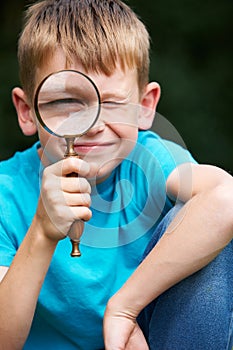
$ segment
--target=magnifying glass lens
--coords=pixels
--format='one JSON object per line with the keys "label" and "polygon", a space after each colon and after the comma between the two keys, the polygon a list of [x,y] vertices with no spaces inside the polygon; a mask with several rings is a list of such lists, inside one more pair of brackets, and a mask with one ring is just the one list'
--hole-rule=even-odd
{"label": "magnifying glass lens", "polygon": [[53,74],[47,77],[40,85],[37,91],[35,101],[35,109],[39,121],[46,130],[52,134],[65,138],[81,136],[91,128],[98,118],[100,105],[100,100],[97,88],[91,80],[85,75],[77,71],[65,70]]}

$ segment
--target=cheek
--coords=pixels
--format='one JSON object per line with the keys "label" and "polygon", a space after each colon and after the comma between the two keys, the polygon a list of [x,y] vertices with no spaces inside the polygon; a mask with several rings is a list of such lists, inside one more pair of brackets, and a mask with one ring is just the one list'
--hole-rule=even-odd
{"label": "cheek", "polygon": [[139,115],[141,108],[141,106],[137,104],[132,104],[130,103],[116,108],[107,109],[106,107],[102,109],[101,119],[118,137],[122,138],[135,139],[137,136],[138,127]]}
{"label": "cheek", "polygon": [[119,123],[119,122],[117,123],[109,123],[108,126],[122,141],[127,140],[132,140],[132,142],[135,142],[137,140],[138,134],[138,126],[134,124],[132,124],[125,122]]}
{"label": "cheek", "polygon": [[138,130],[137,126],[124,123],[113,123],[108,126],[112,131],[118,140],[118,146],[116,150],[115,151],[115,156],[120,158],[123,159],[127,157],[134,147],[137,141],[138,135]]}
{"label": "cheek", "polygon": [[98,165],[98,170],[97,177],[105,177],[106,175],[111,173],[113,169],[117,167],[124,159],[126,159],[135,146],[135,145],[137,141],[138,134],[138,130],[135,128],[126,128],[125,127],[124,132],[120,126],[118,131],[115,127],[115,133],[118,133],[118,137],[121,141],[117,143],[117,147],[111,152],[107,153],[99,159],[94,159],[97,161]]}
{"label": "cheek", "polygon": [[55,142],[56,144],[56,137],[51,135],[40,126],[38,129],[38,134],[41,145],[44,150],[48,152],[52,150],[53,150],[54,146]]}

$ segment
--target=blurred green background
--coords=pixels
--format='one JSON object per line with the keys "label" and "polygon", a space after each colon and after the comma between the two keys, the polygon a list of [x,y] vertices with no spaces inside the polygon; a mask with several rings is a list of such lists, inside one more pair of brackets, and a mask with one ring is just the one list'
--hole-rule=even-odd
{"label": "blurred green background", "polygon": [[[187,147],[199,162],[217,165],[232,173],[233,169],[233,135],[232,126],[233,80],[233,0],[178,0],[158,0],[150,1],[130,0],[126,2],[131,6],[144,22],[149,30],[152,42],[150,78],[159,82],[162,89],[162,97],[158,107],[158,112],[168,119],[179,132]],[[22,12],[31,1],[14,0],[14,2],[6,1],[0,3],[0,31],[1,35],[0,46],[0,159],[4,159],[10,156],[17,150],[21,150],[32,144],[36,138],[22,135],[17,123],[16,116],[11,100],[11,89],[18,84],[17,62],[16,53],[18,36],[21,26]]]}

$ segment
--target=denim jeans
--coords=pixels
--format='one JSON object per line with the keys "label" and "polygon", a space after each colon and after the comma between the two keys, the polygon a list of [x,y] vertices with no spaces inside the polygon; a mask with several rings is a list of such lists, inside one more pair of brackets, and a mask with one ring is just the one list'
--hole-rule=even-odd
{"label": "denim jeans", "polygon": [[[142,311],[138,318],[138,322],[144,333],[151,350],[232,350],[233,344],[233,239],[218,256],[213,261],[196,273],[183,280],[162,294]],[[176,214],[180,207],[178,204],[170,211],[162,221],[155,232],[145,252],[144,258],[154,246]]]}

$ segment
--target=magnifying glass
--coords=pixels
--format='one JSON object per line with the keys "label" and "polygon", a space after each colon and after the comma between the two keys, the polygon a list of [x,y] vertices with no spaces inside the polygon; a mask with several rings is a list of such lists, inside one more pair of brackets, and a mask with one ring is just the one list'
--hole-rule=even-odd
{"label": "magnifying glass", "polygon": [[[74,148],[74,140],[87,133],[89,129],[93,127],[99,117],[100,111],[100,94],[94,82],[85,74],[75,70],[61,70],[46,77],[39,85],[36,91],[34,102],[34,107],[37,118],[41,126],[52,135],[65,139],[67,147],[64,157],[79,157]],[[72,248],[71,257],[77,257],[82,255],[79,249],[80,238],[75,238],[75,223],[74,223],[69,234],[71,237]],[[79,176],[73,173],[67,176]]]}

